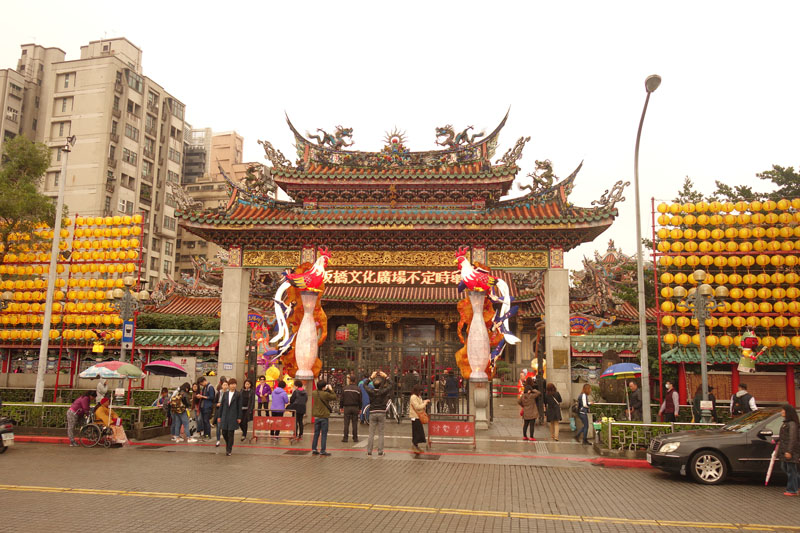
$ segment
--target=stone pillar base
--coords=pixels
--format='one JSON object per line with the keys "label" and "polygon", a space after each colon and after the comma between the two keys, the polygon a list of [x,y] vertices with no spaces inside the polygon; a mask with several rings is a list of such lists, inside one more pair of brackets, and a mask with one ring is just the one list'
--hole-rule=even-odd
{"label": "stone pillar base", "polygon": [[490,426],[489,415],[489,401],[490,385],[487,380],[474,381],[470,380],[469,388],[470,392],[469,397],[469,407],[470,413],[475,415],[475,424],[476,430],[488,430]]}

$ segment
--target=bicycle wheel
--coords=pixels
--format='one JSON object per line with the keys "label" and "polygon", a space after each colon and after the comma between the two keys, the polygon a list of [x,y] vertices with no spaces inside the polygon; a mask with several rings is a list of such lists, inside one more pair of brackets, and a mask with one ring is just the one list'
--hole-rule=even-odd
{"label": "bicycle wheel", "polygon": [[79,434],[78,441],[81,446],[88,448],[95,446],[99,441],[101,437],[101,430],[97,425],[91,424],[82,427]]}

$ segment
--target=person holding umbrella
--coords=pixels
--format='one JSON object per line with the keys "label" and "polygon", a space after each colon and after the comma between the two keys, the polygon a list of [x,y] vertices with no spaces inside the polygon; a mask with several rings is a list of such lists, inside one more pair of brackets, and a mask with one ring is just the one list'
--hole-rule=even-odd
{"label": "person holding umbrella", "polygon": [[800,473],[798,473],[798,463],[800,463],[800,420],[794,407],[787,403],[782,406],[782,413],[784,420],[779,431],[779,435],[777,451],[777,456],[781,461],[781,467],[787,476],[787,483],[786,490],[783,494],[786,496],[798,496],[798,491],[800,488]]}
{"label": "person holding umbrella", "polygon": [[638,387],[638,384],[634,381],[629,381],[629,388],[630,392],[629,397],[629,406],[628,410],[629,416],[629,420],[634,421],[642,421],[642,408],[643,404],[642,399],[641,392]]}

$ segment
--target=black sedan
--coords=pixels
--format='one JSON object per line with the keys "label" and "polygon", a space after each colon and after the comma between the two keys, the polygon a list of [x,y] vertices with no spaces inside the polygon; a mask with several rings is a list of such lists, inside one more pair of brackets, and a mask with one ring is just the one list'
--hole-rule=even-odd
{"label": "black sedan", "polygon": [[[772,442],[773,435],[777,436],[783,420],[780,409],[760,409],[735,419],[728,424],[718,428],[679,432],[660,436],[652,440],[647,451],[647,460],[652,466],[663,470],[692,476],[697,482],[705,484],[720,484],[731,474],[758,474],[765,475],[775,446]],[[775,470],[781,470],[776,465]]]}

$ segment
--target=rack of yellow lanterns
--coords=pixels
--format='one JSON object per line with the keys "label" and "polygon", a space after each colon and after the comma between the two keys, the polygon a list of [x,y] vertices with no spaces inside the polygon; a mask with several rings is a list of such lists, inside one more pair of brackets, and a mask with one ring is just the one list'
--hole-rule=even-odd
{"label": "rack of yellow lanterns", "polygon": [[657,292],[660,323],[667,328],[662,334],[663,343],[672,346],[699,345],[698,322],[674,295],[674,287],[681,286],[688,290],[697,285],[692,272],[702,268],[708,275],[706,282],[714,287],[723,285],[729,289],[729,295],[705,323],[707,327],[707,345],[738,349],[741,337],[748,329],[755,332],[764,347],[800,348],[800,278],[798,264],[800,260],[800,197],[792,200],[740,202],[660,203],[657,207],[655,235],[657,266]]}
{"label": "rack of yellow lanterns", "polygon": [[[85,345],[98,338],[98,334],[119,341],[122,337],[122,320],[112,304],[114,292],[124,288],[127,283],[137,289],[142,260],[141,255],[143,226],[141,214],[129,216],[83,217],[64,219],[61,231],[50,332],[50,340],[62,339],[66,345]],[[2,296],[6,306],[0,315],[0,342],[17,342],[24,345],[35,344],[42,337],[53,230],[43,224],[30,233],[14,233],[9,236],[7,250],[0,265]]]}

